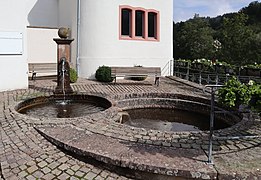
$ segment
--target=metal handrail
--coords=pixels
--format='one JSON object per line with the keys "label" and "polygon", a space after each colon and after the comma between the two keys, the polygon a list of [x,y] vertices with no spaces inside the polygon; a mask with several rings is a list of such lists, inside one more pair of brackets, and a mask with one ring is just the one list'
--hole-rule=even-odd
{"label": "metal handrail", "polygon": [[214,88],[219,88],[224,86],[222,85],[205,85],[203,91],[204,93],[206,88],[211,88],[211,106],[210,117],[210,121],[209,138],[208,155],[208,164],[213,164],[212,154],[213,146],[213,138],[214,122],[214,113],[215,115],[214,107],[215,103],[214,105],[215,99],[215,92]]}
{"label": "metal handrail", "polygon": [[[213,132],[214,130],[214,117],[216,113],[231,113],[231,111],[215,111],[215,92],[218,88],[225,87],[224,85],[205,85],[203,89],[204,94],[206,90],[206,88],[211,88],[211,102],[210,119],[209,137],[208,155],[208,164],[213,164],[212,152],[213,150],[213,140],[229,140],[246,139],[251,139],[260,138],[261,136],[255,135],[237,136],[224,136],[226,137],[220,136],[215,136]],[[245,111],[244,113],[246,113]]]}

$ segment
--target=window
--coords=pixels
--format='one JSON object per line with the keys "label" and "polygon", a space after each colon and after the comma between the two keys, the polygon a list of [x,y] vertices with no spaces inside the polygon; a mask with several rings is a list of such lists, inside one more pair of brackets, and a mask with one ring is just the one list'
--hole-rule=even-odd
{"label": "window", "polygon": [[134,7],[128,6],[122,5],[124,6],[120,6],[120,29],[119,27],[120,32],[120,36],[119,38],[123,40],[138,40],[155,41],[159,41],[159,12],[155,10],[151,9],[136,8]]}
{"label": "window", "polygon": [[131,34],[131,10],[129,9],[122,9],[121,14],[122,15],[121,20],[121,35],[125,35],[130,36]]}
{"label": "window", "polygon": [[157,36],[157,26],[156,28],[157,22],[157,14],[153,12],[149,12],[148,15],[148,37],[151,37],[156,38]]}
{"label": "window", "polygon": [[135,10],[135,36],[138,36],[143,37],[144,29],[144,11],[137,10],[136,12]]}

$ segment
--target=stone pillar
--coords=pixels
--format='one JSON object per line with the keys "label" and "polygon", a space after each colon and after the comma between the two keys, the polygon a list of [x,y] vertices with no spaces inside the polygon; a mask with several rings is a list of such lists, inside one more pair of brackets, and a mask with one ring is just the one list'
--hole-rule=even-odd
{"label": "stone pillar", "polygon": [[70,46],[71,42],[75,39],[59,38],[55,38],[53,39],[57,44],[57,86],[54,92],[57,95],[61,95],[72,94],[73,92],[73,91],[70,85],[70,77],[69,73],[70,69],[70,65],[69,64],[71,55],[70,54],[71,50]]}

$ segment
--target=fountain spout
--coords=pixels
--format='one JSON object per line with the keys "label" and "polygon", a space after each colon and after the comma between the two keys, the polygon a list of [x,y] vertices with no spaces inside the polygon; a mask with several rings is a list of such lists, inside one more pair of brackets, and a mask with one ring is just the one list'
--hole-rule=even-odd
{"label": "fountain spout", "polygon": [[75,39],[68,39],[68,28],[66,31],[66,28],[60,28],[58,32],[58,34],[60,38],[54,38],[54,40],[57,44],[57,86],[54,92],[55,95],[61,95],[65,96],[73,93],[73,91],[70,85],[70,64],[69,66],[70,58],[70,46],[71,42]]}
{"label": "fountain spout", "polygon": [[70,69],[69,63],[67,61],[65,57],[62,57],[59,62],[58,65],[57,85],[57,86],[54,93],[57,95],[61,95],[65,96],[73,93],[73,91],[70,85],[70,77],[69,73]]}

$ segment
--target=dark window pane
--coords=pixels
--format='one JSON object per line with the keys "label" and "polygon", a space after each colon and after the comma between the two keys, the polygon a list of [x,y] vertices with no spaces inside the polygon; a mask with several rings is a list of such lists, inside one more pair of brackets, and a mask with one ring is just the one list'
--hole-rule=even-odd
{"label": "dark window pane", "polygon": [[143,16],[144,18],[144,12],[142,11],[136,11],[135,14],[135,36],[143,36],[143,26],[144,22],[142,21],[144,21]]}
{"label": "dark window pane", "polygon": [[121,35],[130,35],[130,31],[131,27],[130,22],[131,24],[131,10],[127,9],[122,9],[121,16],[122,16],[121,19]]}
{"label": "dark window pane", "polygon": [[148,14],[148,37],[155,37],[156,39],[156,32],[157,34],[156,29],[157,26],[156,22],[157,24],[156,19],[156,13],[150,12]]}

